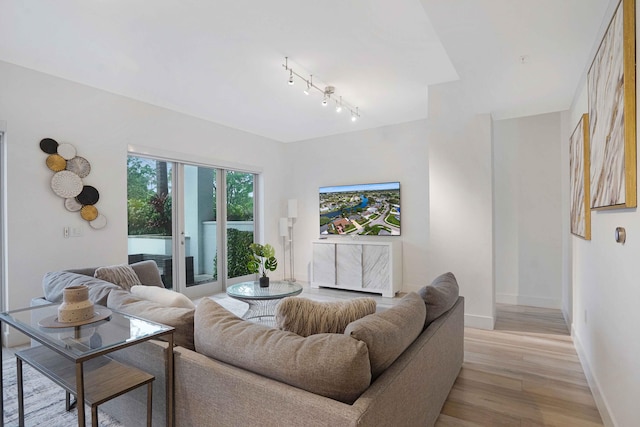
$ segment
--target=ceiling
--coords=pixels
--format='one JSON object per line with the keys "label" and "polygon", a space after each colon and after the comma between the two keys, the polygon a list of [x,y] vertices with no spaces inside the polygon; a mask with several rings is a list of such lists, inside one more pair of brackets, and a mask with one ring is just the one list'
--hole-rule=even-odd
{"label": "ceiling", "polygon": [[[280,141],[289,142],[417,120],[428,116],[428,86],[458,80],[475,111],[499,119],[568,109],[605,17],[614,0],[320,0],[229,0],[0,0],[0,60],[5,61]],[[347,110],[337,115],[334,108],[321,106],[322,94],[303,95],[303,80],[290,87],[283,64],[287,55],[291,69],[304,76],[312,74],[315,86],[333,85],[337,96],[360,110],[360,119],[352,123]]]}

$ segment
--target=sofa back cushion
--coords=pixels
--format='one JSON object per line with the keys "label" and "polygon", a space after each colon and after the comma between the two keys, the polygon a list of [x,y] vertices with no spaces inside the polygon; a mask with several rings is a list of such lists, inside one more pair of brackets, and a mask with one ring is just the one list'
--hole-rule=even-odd
{"label": "sofa back cushion", "polygon": [[372,298],[357,298],[346,301],[319,302],[300,297],[288,297],[280,301],[276,307],[275,319],[276,325],[279,329],[292,332],[305,337],[311,335],[321,333],[343,333],[347,325],[353,321],[376,312],[376,301]]}
{"label": "sofa back cushion", "polygon": [[452,272],[448,272],[436,277],[431,284],[420,289],[418,293],[423,299],[426,305],[427,313],[424,326],[425,328],[432,322],[453,307],[457,300],[459,295],[459,287],[456,279]]}
{"label": "sofa back cushion", "polygon": [[214,359],[233,365],[313,393],[347,403],[352,403],[369,386],[371,379],[368,350],[364,343],[341,334],[318,334],[306,337],[247,321],[239,318],[209,298],[205,298],[197,305],[195,317],[195,343],[196,351]]}
{"label": "sofa back cushion", "polygon": [[399,302],[386,310],[372,314],[350,323],[345,330],[344,334],[364,342],[368,347],[371,369],[372,379],[376,378],[389,367],[422,332],[426,313],[425,305],[421,297],[417,293],[413,292],[403,297]]}
{"label": "sofa back cushion", "polygon": [[95,304],[106,306],[109,293],[113,290],[122,289],[113,283],[82,274],[73,273],[68,271],[57,271],[53,272],[49,272],[44,275],[42,283],[45,299],[51,302],[63,302],[63,289],[69,286],[87,285],[89,293],[89,300]]}
{"label": "sofa back cushion", "polygon": [[161,277],[160,272],[157,265],[155,261],[151,260],[142,261],[130,264],[130,266],[134,271],[138,277],[140,283],[147,286],[155,286],[164,288],[165,287]]}
{"label": "sofa back cushion", "polygon": [[136,316],[166,325],[171,326],[175,328],[174,337],[174,344],[179,345],[192,350],[194,349],[194,316],[195,310],[191,308],[173,307],[165,306],[155,302],[146,300],[121,289],[110,292],[107,302],[107,307],[128,314]]}
{"label": "sofa back cushion", "polygon": [[122,264],[120,265],[116,265],[100,267],[95,270],[94,277],[113,283],[128,291],[133,286],[142,284],[132,267],[126,264]]}

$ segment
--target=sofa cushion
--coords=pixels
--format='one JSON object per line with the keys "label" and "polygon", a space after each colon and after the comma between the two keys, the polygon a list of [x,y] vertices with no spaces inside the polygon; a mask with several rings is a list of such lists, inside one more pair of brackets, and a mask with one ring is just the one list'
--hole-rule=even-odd
{"label": "sofa cushion", "polygon": [[49,272],[44,275],[42,283],[45,299],[51,302],[63,302],[63,289],[69,286],[86,285],[89,289],[89,300],[96,304],[106,306],[109,293],[113,290],[121,289],[120,287],[112,283],[86,275],[74,273],[66,271],[57,271],[53,272]]}
{"label": "sofa cushion", "polygon": [[289,297],[283,299],[277,304],[275,316],[276,325],[279,329],[292,332],[305,337],[311,335],[321,333],[338,333],[342,334],[349,323],[376,311],[376,301],[372,298],[358,298],[346,301],[319,302],[300,297]]}
{"label": "sofa cushion", "polygon": [[126,290],[130,290],[132,286],[142,284],[132,267],[126,264],[119,265],[116,265],[100,267],[95,270],[94,277],[113,283]]}
{"label": "sofa cushion", "polygon": [[365,344],[342,334],[318,334],[306,337],[247,321],[239,318],[209,298],[205,298],[197,305],[195,319],[195,341],[196,351],[210,357],[313,393],[351,404],[369,386],[371,378],[368,350]]}
{"label": "sofa cushion", "polygon": [[129,264],[134,271],[138,277],[140,283],[147,286],[155,286],[159,287],[164,288],[164,284],[161,277],[160,272],[155,261],[151,260],[147,260]]}
{"label": "sofa cushion", "polygon": [[386,310],[372,314],[350,323],[345,330],[344,334],[366,343],[369,351],[372,379],[376,378],[389,367],[422,332],[426,313],[425,305],[421,297],[417,293],[413,292],[403,297],[399,302]]}
{"label": "sofa cushion", "polygon": [[174,337],[174,344],[179,345],[192,350],[194,349],[194,316],[195,310],[181,307],[167,307],[152,301],[145,300],[129,292],[120,289],[112,291],[108,296],[107,307],[126,314],[129,314],[167,325],[175,328]]}
{"label": "sofa cushion", "polygon": [[425,321],[425,328],[432,322],[453,307],[459,296],[459,287],[456,279],[452,272],[448,272],[435,278],[431,284],[420,289],[418,293],[422,298],[426,305],[427,313]]}
{"label": "sofa cushion", "polygon": [[189,298],[182,294],[171,290],[154,286],[136,285],[131,287],[131,293],[143,299],[155,302],[168,307],[180,307],[184,308],[195,309],[195,305]]}

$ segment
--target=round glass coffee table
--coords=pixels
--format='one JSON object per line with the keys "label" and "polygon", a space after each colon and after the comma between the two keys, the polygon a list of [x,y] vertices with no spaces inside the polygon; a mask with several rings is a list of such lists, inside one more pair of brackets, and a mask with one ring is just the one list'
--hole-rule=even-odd
{"label": "round glass coffee table", "polygon": [[258,319],[259,322],[273,325],[275,322],[275,308],[278,301],[286,297],[298,295],[302,292],[302,286],[295,283],[284,281],[270,281],[269,287],[260,287],[258,280],[251,282],[243,282],[229,286],[226,291],[227,295],[235,299],[245,302],[250,306],[242,317],[244,319]]}

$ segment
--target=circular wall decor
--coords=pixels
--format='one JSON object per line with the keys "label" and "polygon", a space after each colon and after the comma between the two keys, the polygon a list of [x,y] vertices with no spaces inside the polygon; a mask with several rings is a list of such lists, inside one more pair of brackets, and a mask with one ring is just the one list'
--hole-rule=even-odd
{"label": "circular wall decor", "polygon": [[42,151],[48,154],[46,164],[49,169],[55,172],[50,183],[53,192],[58,196],[64,198],[64,207],[71,212],[80,212],[81,217],[86,220],[93,229],[103,229],[107,223],[106,217],[94,206],[98,201],[100,197],[98,190],[92,186],[84,186],[83,179],[91,172],[91,166],[88,160],[77,155],[76,147],[69,143],[60,144],[52,138],[43,138],[39,144]]}
{"label": "circular wall decor", "polygon": [[45,138],[40,141],[40,146],[41,150],[48,154],[56,154],[57,152],[58,142],[53,139],[49,138]]}
{"label": "circular wall decor", "polygon": [[99,214],[95,220],[89,222],[90,226],[95,229],[100,229],[105,227],[107,223],[107,220],[105,216],[101,214]]}
{"label": "circular wall decor", "polygon": [[72,172],[64,170],[54,174],[51,180],[51,187],[55,194],[64,198],[70,198],[75,197],[81,192],[83,187],[82,180],[79,176]]}
{"label": "circular wall decor", "polygon": [[79,156],[76,156],[66,162],[66,169],[70,171],[75,173],[82,178],[88,176],[91,170],[91,166],[89,162],[84,158]]}
{"label": "circular wall decor", "polygon": [[93,205],[97,203],[99,199],[99,192],[95,187],[91,186],[83,186],[81,192],[77,195],[76,200],[83,205]]}
{"label": "circular wall decor", "polygon": [[86,205],[81,208],[80,213],[81,217],[87,221],[91,221],[95,220],[98,216],[98,210],[92,205]]}
{"label": "circular wall decor", "polygon": [[82,204],[81,204],[74,198],[66,198],[64,202],[65,207],[68,211],[75,212],[80,211],[81,207],[82,209]]}
{"label": "circular wall decor", "polygon": [[54,172],[58,172],[64,170],[66,167],[66,161],[64,158],[57,154],[52,154],[48,156],[47,155],[46,163],[48,168]]}
{"label": "circular wall decor", "polygon": [[64,158],[64,159],[69,160],[76,156],[76,151],[75,147],[71,144],[67,143],[63,143],[58,145],[57,149],[57,153]]}

